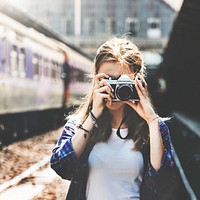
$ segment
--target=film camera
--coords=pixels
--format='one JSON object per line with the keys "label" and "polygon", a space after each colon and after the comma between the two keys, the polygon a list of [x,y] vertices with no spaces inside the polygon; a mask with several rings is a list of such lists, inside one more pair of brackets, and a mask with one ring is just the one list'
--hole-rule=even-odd
{"label": "film camera", "polygon": [[139,97],[136,90],[135,85],[135,81],[130,79],[127,75],[122,75],[118,78],[120,79],[112,79],[111,77],[107,79],[105,79],[111,86],[114,90],[113,95],[114,93],[115,98],[112,99],[112,101],[130,101],[128,100],[135,101],[139,101]]}

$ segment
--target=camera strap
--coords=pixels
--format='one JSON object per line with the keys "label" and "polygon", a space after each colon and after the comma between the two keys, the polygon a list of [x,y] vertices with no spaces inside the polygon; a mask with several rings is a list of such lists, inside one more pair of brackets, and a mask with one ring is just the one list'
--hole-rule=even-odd
{"label": "camera strap", "polygon": [[125,115],[122,120],[118,128],[116,133],[119,138],[123,139],[127,139],[129,136],[129,134],[126,135],[128,136],[123,137],[121,136],[120,131],[121,126],[126,120],[128,115]]}

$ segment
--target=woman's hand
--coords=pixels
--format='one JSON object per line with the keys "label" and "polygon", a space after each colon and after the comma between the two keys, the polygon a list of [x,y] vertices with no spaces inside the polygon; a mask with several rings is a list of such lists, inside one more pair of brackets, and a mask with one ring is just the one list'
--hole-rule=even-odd
{"label": "woman's hand", "polygon": [[[126,103],[134,109],[147,123],[154,119],[157,116],[155,112],[151,103],[148,95],[147,84],[143,77],[139,74],[138,73],[135,79],[136,80],[135,85],[138,95],[140,99],[140,101],[136,103],[130,101],[126,101]],[[144,88],[142,85],[139,81],[138,78],[144,83]]]}
{"label": "woman's hand", "polygon": [[97,118],[101,115],[106,104],[105,99],[111,104],[112,100],[112,96],[114,99],[114,96],[112,92],[113,90],[109,83],[107,83],[107,81],[103,78],[108,78],[108,77],[105,73],[101,73],[96,75],[95,74],[94,80],[93,97],[92,95],[93,99],[92,111],[96,118],[97,116]]}

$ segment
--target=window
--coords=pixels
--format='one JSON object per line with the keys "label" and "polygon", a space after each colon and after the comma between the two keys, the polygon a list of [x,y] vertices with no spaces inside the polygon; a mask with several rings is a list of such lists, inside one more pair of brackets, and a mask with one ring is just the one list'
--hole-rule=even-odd
{"label": "window", "polygon": [[25,77],[26,68],[25,67],[25,54],[24,49],[20,49],[19,56],[19,71],[20,77]]}
{"label": "window", "polygon": [[42,56],[38,56],[38,59],[39,71],[40,76],[42,76],[42,72],[43,60]]}
{"label": "window", "polygon": [[56,72],[57,66],[55,62],[53,61],[51,61],[52,65],[52,69],[51,76],[53,81],[56,81]]}
{"label": "window", "polygon": [[61,20],[61,33],[64,35],[73,35],[74,31],[73,33],[73,26],[72,28],[73,22],[72,24],[72,19],[70,18],[63,17]]}
{"label": "window", "polygon": [[91,18],[88,17],[84,19],[83,24],[83,34],[88,35],[90,35],[94,33],[94,20]]}
{"label": "window", "polygon": [[161,29],[160,25],[161,27],[161,22],[160,18],[148,18],[147,21],[148,26],[147,31],[147,37],[150,38],[160,38],[161,36]]}
{"label": "window", "polygon": [[62,64],[56,63],[57,69],[56,67],[56,72],[57,80],[61,80],[61,72]]}
{"label": "window", "polygon": [[42,68],[43,70],[42,69],[43,73],[43,77],[47,78],[48,76],[48,72],[47,63],[47,59],[43,58]]}
{"label": "window", "polygon": [[134,36],[137,36],[139,31],[139,20],[136,18],[126,18],[125,23],[125,31],[128,32],[132,33]]}
{"label": "window", "polygon": [[0,38],[0,71],[2,71],[2,59],[3,61],[2,56],[2,50],[1,37]]}
{"label": "window", "polygon": [[3,67],[5,72],[8,72],[7,64],[8,62],[8,56],[7,51],[8,53],[7,46],[8,48],[7,43],[7,41],[5,37],[2,39],[2,58],[1,62],[2,66]]}
{"label": "window", "polygon": [[12,49],[10,53],[10,57],[11,69],[11,73],[13,76],[17,76],[18,74],[17,58],[18,54],[17,51],[17,47],[14,45],[13,44]]}
{"label": "window", "polygon": [[33,57],[32,61],[33,67],[33,75],[34,79],[39,79],[40,72],[39,67],[38,55],[36,54],[34,54]]}
{"label": "window", "polygon": [[114,19],[113,19],[109,17],[107,19],[106,17],[105,24],[105,32],[108,33],[114,33],[115,29],[115,23]]}
{"label": "window", "polygon": [[52,65],[50,60],[48,59],[46,60],[47,72],[47,76],[50,80],[51,78],[51,73]]}
{"label": "window", "polygon": [[72,24],[72,20],[69,18],[63,17],[61,20],[61,31],[62,35],[72,35],[73,33]]}

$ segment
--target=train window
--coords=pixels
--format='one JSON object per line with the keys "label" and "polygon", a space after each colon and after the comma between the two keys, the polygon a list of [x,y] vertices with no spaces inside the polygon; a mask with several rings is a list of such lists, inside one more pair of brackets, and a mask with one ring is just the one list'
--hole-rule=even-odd
{"label": "train window", "polygon": [[8,70],[7,66],[8,58],[7,54],[8,55],[7,53],[9,51],[7,49],[8,47],[6,38],[4,38],[6,37],[2,38],[2,58],[1,62],[2,66],[3,67],[5,72]]}
{"label": "train window", "polygon": [[33,75],[34,79],[39,79],[40,72],[39,67],[38,55],[36,54],[34,54],[33,57],[32,61],[33,67]]}
{"label": "train window", "polygon": [[73,82],[84,82],[85,80],[84,76],[84,72],[82,70],[75,68],[72,70],[71,79]]}
{"label": "train window", "polygon": [[8,64],[8,53],[7,55],[8,49],[8,43],[6,37],[6,30],[4,26],[2,25],[0,25],[0,35],[1,43],[0,52],[1,58],[0,62],[1,70],[4,72],[8,73],[8,69],[9,71],[8,67],[7,62]]}
{"label": "train window", "polygon": [[51,75],[53,76],[51,76],[54,81],[56,81],[56,69],[57,67],[55,62],[54,61],[50,62],[52,63],[52,70]]}
{"label": "train window", "polygon": [[59,63],[55,64],[57,65],[57,71],[56,69],[57,75],[57,80],[61,80],[61,64],[57,64]]}
{"label": "train window", "polygon": [[47,73],[48,75],[47,70],[47,65],[46,60],[47,59],[43,58],[42,66],[42,70],[43,74],[42,72],[43,76],[43,77],[47,77]]}
{"label": "train window", "polygon": [[42,73],[43,60],[42,56],[40,56],[38,58],[39,70],[39,74],[41,77]]}
{"label": "train window", "polygon": [[59,79],[58,76],[58,72],[57,72],[59,67],[59,63],[57,62],[55,62],[55,66],[56,76],[56,80],[59,80],[61,77],[61,70],[60,72]]}
{"label": "train window", "polygon": [[46,61],[47,71],[47,77],[50,78],[51,78],[51,64],[50,60],[47,59]]}
{"label": "train window", "polygon": [[11,52],[10,53],[10,57],[11,69],[11,73],[13,76],[17,76],[18,75],[18,71],[17,60],[18,55],[17,51],[17,47],[13,45],[12,48]]}
{"label": "train window", "polygon": [[[2,71],[2,38],[0,37],[0,71]],[[1,35],[0,35],[1,36]]]}
{"label": "train window", "polygon": [[20,49],[19,56],[19,73],[21,77],[25,77],[25,70],[26,72],[25,63],[25,54],[24,49]]}

